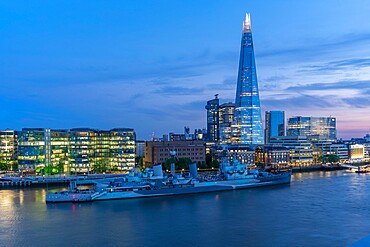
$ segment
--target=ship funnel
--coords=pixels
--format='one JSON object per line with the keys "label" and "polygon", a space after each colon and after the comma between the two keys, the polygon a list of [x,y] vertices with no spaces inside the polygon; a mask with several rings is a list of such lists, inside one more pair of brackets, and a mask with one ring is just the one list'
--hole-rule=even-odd
{"label": "ship funnel", "polygon": [[153,166],[154,175],[155,177],[159,177],[163,178],[163,176],[162,165],[160,164],[156,165]]}
{"label": "ship funnel", "polygon": [[191,163],[193,164],[189,164],[189,168],[191,176],[194,178],[198,178],[197,169],[197,164],[195,163]]}
{"label": "ship funnel", "polygon": [[171,163],[171,168],[170,166],[171,170],[171,174],[174,175],[175,175],[175,164],[173,163]]}

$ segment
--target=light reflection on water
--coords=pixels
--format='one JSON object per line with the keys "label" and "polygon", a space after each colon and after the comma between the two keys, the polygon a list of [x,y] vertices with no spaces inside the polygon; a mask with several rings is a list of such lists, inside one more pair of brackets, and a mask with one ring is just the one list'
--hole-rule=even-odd
{"label": "light reflection on water", "polygon": [[293,175],[291,185],[286,185],[246,190],[183,196],[96,202],[77,204],[45,204],[46,189],[40,188],[25,188],[13,190],[0,190],[0,246],[164,246],[190,245],[203,246],[225,246],[344,246],[370,234],[370,222],[365,220],[370,218],[368,207],[370,203],[369,183],[370,175],[346,173],[339,171],[325,172],[298,173]]}

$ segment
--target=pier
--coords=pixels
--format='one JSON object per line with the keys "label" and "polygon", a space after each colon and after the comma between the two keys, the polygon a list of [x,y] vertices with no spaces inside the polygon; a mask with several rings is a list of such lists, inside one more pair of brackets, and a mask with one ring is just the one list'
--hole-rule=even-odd
{"label": "pier", "polygon": [[72,181],[79,181],[79,183],[85,183],[87,184],[96,180],[110,178],[119,178],[127,175],[121,174],[93,174],[95,175],[79,176],[68,176],[46,177],[40,177],[42,176],[34,177],[0,177],[0,189],[12,188],[23,187],[42,187],[50,185],[54,185],[58,186],[68,185]]}

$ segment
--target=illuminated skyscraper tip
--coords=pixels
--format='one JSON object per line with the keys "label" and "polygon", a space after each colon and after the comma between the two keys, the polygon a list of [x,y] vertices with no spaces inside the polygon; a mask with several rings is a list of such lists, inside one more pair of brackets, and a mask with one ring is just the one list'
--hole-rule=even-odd
{"label": "illuminated skyscraper tip", "polygon": [[250,17],[250,13],[246,13],[246,17],[243,23],[243,33],[250,32],[251,32],[251,24]]}

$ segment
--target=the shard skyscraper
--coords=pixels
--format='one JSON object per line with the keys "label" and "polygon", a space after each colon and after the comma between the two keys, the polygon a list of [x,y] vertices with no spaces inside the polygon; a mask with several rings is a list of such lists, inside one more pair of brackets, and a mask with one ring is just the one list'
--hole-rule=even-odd
{"label": "the shard skyscraper", "polygon": [[246,13],[246,18],[243,24],[240,56],[238,77],[235,104],[233,134],[232,140],[233,144],[264,144],[262,122],[257,77],[251,27],[250,14]]}

